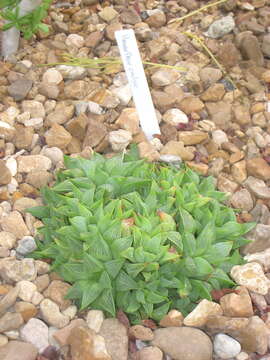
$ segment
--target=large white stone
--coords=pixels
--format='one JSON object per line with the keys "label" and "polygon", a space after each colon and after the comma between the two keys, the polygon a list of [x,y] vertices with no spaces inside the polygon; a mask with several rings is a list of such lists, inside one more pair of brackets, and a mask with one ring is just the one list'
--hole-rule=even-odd
{"label": "large white stone", "polygon": [[238,355],[241,351],[241,347],[240,343],[231,337],[225,334],[220,333],[215,336],[213,346],[214,344],[214,350],[215,354],[219,356],[222,359],[229,359],[234,357]]}
{"label": "large white stone", "polygon": [[259,263],[255,262],[251,262],[243,265],[238,265],[234,266],[231,270],[231,276],[237,284],[244,286],[250,290],[263,295],[266,295],[270,286],[270,281],[264,274],[262,267]]}

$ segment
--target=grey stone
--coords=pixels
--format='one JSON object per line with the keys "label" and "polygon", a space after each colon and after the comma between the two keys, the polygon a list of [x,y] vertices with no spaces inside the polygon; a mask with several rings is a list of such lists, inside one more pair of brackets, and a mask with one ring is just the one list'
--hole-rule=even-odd
{"label": "grey stone", "polygon": [[19,101],[24,99],[27,95],[31,89],[33,84],[33,81],[25,78],[22,78],[15,81],[7,88],[9,95],[13,97],[15,101]]}
{"label": "grey stone", "polygon": [[231,32],[234,28],[235,27],[235,23],[233,17],[229,15],[218,20],[213,22],[206,33],[207,36],[213,38],[218,38],[222,37],[227,34]]}
{"label": "grey stone", "polygon": [[36,250],[37,246],[35,240],[32,236],[25,236],[20,240],[18,241],[18,245],[16,249],[17,252],[22,255],[25,255],[35,250]]}

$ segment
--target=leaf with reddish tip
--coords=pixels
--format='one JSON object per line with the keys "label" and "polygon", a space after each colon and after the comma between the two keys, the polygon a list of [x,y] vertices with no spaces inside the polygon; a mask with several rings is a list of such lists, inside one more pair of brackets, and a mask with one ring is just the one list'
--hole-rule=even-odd
{"label": "leaf with reddish tip", "polygon": [[156,329],[157,329],[157,325],[153,320],[149,319],[145,319],[143,320],[142,321],[142,325],[153,330]]}
{"label": "leaf with reddish tip", "polygon": [[130,328],[130,324],[129,320],[127,316],[122,310],[118,310],[116,316],[119,321],[120,322],[125,326],[127,330]]}

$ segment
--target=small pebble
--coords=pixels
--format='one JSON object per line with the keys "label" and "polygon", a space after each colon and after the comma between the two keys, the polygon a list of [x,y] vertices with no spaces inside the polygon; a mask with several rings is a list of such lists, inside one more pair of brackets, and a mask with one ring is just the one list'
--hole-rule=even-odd
{"label": "small pebble", "polygon": [[229,15],[229,16],[224,17],[212,23],[206,33],[207,36],[213,38],[218,38],[222,37],[227,34],[231,32],[234,28],[235,27],[235,23],[233,17]]}
{"label": "small pebble", "polygon": [[240,343],[231,337],[225,334],[220,333],[215,336],[214,341],[214,350],[215,354],[219,356],[222,359],[228,359],[232,358],[236,356],[240,353],[241,349],[241,347]]}
{"label": "small pebble", "polygon": [[179,156],[175,155],[161,155],[159,161],[169,163],[176,163],[178,164],[182,162],[181,158]]}
{"label": "small pebble", "polygon": [[18,241],[18,245],[16,249],[17,252],[21,255],[26,255],[32,252],[37,249],[37,246],[35,240],[32,236],[25,236],[20,240]]}

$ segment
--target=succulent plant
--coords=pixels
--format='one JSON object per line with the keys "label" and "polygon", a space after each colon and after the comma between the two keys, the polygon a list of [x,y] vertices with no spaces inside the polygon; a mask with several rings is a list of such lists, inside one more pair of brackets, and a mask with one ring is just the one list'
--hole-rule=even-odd
{"label": "succulent plant", "polygon": [[90,159],[64,157],[66,169],[58,172],[56,184],[51,188],[43,188],[42,194],[45,205],[28,210],[31,214],[42,220],[44,226],[39,229],[38,248],[31,256],[37,258],[48,258],[52,260],[52,269],[59,273],[62,278],[73,285],[66,297],[74,300],[83,309],[89,307],[102,310],[114,317],[118,308],[129,314],[133,323],[145,318],[159,320],[172,308],[178,309],[185,314],[193,308],[197,301],[203,298],[211,300],[211,290],[235,285],[227,274],[233,265],[243,263],[238,248],[249,241],[242,236],[253,227],[253,223],[237,223],[234,210],[224,204],[226,195],[216,190],[211,177],[202,177],[187,167],[178,168],[160,163],[149,163],[138,158],[136,146],[129,153],[108,158],[96,154]]}

